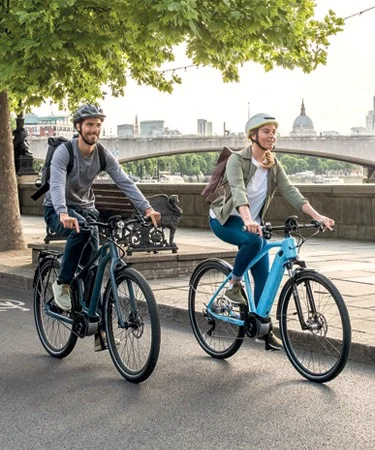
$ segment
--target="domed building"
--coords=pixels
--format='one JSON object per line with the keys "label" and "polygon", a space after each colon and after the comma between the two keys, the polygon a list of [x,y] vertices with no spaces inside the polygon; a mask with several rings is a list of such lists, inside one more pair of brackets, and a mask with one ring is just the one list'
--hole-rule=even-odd
{"label": "domed building", "polygon": [[300,115],[294,120],[293,126],[293,130],[290,132],[290,136],[294,136],[298,137],[305,136],[316,136],[316,131],[314,130],[314,126],[312,121],[310,117],[306,115],[305,107],[303,99],[302,100]]}

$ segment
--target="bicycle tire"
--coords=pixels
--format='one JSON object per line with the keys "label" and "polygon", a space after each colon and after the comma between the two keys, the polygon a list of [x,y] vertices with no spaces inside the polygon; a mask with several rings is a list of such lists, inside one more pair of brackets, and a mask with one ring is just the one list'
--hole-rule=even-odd
{"label": "bicycle tire", "polygon": [[[157,305],[152,291],[146,279],[135,269],[127,267],[119,271],[116,275],[116,282],[119,304],[115,307],[111,281],[108,281],[104,296],[104,317],[108,348],[113,362],[120,374],[130,382],[137,383],[145,381],[153,372],[159,358],[161,336],[160,323]],[[129,286],[134,293],[137,308],[136,312],[130,310]],[[121,328],[118,312],[123,315],[126,326]]]}
{"label": "bicycle tire", "polygon": [[[286,353],[293,366],[303,376],[311,381],[322,383],[330,381],[339,375],[344,368],[349,356],[351,344],[351,328],[349,314],[341,294],[332,282],[325,276],[312,270],[303,270],[298,272],[293,279],[288,280],[280,295],[280,314],[279,319],[280,331]],[[309,324],[307,330],[302,330],[298,316],[295,299],[293,294],[294,288],[298,291],[302,313],[305,321]],[[308,298],[313,299],[315,312],[308,303]]]}
{"label": "bicycle tire", "polygon": [[47,302],[50,303],[52,309],[61,314],[71,315],[59,309],[53,302],[53,296],[52,285],[59,275],[60,264],[55,258],[47,258],[42,261],[37,269],[37,274],[34,285],[34,315],[38,336],[43,346],[51,356],[61,359],[69,355],[75,347],[77,340],[77,336],[73,331],[73,326],[61,321],[46,314],[45,309]]}
{"label": "bicycle tire", "polygon": [[[231,266],[223,260],[213,259],[208,259],[199,264],[195,270],[190,280],[190,285],[188,301],[188,306],[190,322],[195,336],[199,344],[206,353],[215,358],[224,359],[231,357],[238,351],[242,344],[245,333],[245,326],[238,326],[219,320],[215,319],[207,313],[206,306],[219,286],[220,286],[231,271]],[[219,294],[214,302],[226,302],[224,296]],[[221,292],[224,292],[225,286]]]}

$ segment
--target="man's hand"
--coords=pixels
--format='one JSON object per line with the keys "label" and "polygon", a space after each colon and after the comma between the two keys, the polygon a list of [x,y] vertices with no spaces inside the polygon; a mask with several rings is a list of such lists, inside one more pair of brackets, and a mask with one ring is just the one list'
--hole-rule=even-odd
{"label": "man's hand", "polygon": [[71,217],[66,213],[61,213],[59,217],[60,221],[63,225],[64,228],[73,229],[78,233],[80,232],[78,221],[76,218]]}
{"label": "man's hand", "polygon": [[153,224],[155,228],[156,227],[160,224],[161,214],[153,209],[154,208],[147,208],[144,214],[146,218],[150,217]]}

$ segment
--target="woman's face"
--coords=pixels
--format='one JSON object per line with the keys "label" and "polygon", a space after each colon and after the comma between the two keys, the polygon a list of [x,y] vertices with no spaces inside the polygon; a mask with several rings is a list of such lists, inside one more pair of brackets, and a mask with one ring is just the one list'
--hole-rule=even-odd
{"label": "woman's face", "polygon": [[[267,149],[272,150],[275,145],[277,139],[276,132],[277,134],[277,129],[275,125],[273,124],[267,124],[259,128],[258,133],[258,140],[262,147],[266,148]],[[256,133],[253,133],[252,138],[256,140]]]}

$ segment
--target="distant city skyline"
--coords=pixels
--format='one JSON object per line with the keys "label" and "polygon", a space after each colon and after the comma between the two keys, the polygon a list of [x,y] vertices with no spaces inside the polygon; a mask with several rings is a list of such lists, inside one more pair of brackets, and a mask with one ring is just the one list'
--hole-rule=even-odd
{"label": "distant city skyline", "polygon": [[[176,85],[172,94],[162,93],[148,86],[140,86],[130,78],[123,98],[115,98],[108,96],[101,104],[107,116],[106,129],[116,130],[118,124],[133,123],[137,114],[139,122],[149,120],[163,120],[168,128],[178,130],[184,134],[197,134],[197,119],[202,118],[212,123],[212,134],[223,134],[224,121],[228,130],[235,133],[243,132],[248,116],[263,111],[274,115],[279,121],[281,135],[286,136],[291,132],[294,120],[299,115],[302,99],[304,99],[307,114],[312,120],[317,133],[330,130],[349,135],[352,127],[366,127],[366,117],[373,108],[373,98],[375,91],[375,47],[373,43],[375,24],[375,9],[365,14],[349,18],[344,27],[344,31],[330,39],[327,65],[318,67],[313,73],[307,75],[298,69],[292,71],[279,68],[267,73],[259,64],[248,62],[240,70],[240,83],[223,83],[220,72],[211,68],[189,68],[178,73],[182,79],[182,85]],[[318,0],[316,14],[319,19],[331,8],[342,18],[374,6],[370,0],[358,0],[354,3],[340,0]],[[185,57],[184,49],[181,45],[175,50],[176,60],[162,68],[185,67],[193,63]]]}

